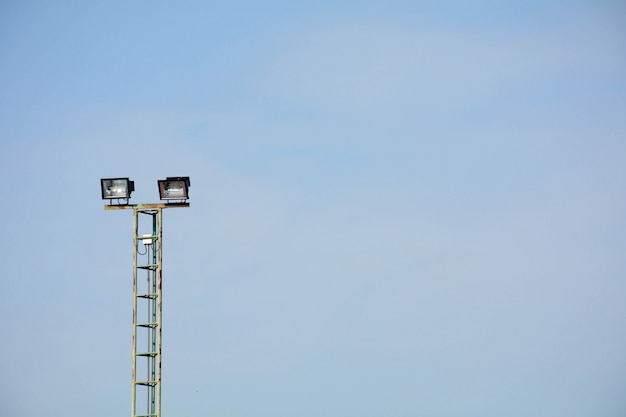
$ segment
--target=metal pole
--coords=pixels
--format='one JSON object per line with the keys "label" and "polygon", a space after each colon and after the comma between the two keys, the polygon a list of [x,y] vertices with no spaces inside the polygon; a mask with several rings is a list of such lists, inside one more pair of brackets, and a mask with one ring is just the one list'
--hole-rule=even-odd
{"label": "metal pole", "polygon": [[[152,340],[154,337],[154,331],[152,327],[149,327],[148,337],[146,339],[146,352],[150,352],[146,359],[146,381],[154,381],[154,376],[152,370],[153,357],[151,352],[155,351]],[[146,414],[154,414],[154,387],[150,385],[147,387],[146,408]],[[146,290],[148,294],[154,294],[155,292],[153,288],[154,284],[154,273],[153,268],[146,268],[147,275]],[[150,323],[155,323],[154,314],[154,299],[152,295],[146,304],[147,312],[146,316]],[[154,241],[154,233],[153,231],[151,240],[150,251],[146,250],[147,256],[146,261],[147,261],[146,265],[154,265],[155,250]],[[152,216],[153,230],[154,228],[155,217],[153,213],[148,213]]]}
{"label": "metal pole", "polygon": [[[145,204],[105,205],[105,210],[116,210],[133,209],[133,319],[132,342],[132,382],[131,417],[161,417],[162,319],[162,208],[179,208],[190,207],[187,202],[171,204]],[[143,237],[139,235],[139,213],[150,215],[152,220],[151,250],[147,254],[146,265],[138,265],[138,244]],[[145,413],[137,413],[137,386],[142,386],[146,388],[147,403]],[[147,273],[147,282],[145,293],[139,291],[138,282],[138,269],[145,269]],[[146,381],[137,381],[139,356],[146,359],[141,363],[146,365]],[[138,310],[140,297],[147,305],[147,316],[143,319],[143,314],[139,317]],[[147,347],[147,352],[138,352],[139,337],[146,337]],[[143,329],[139,334],[139,327]]]}
{"label": "metal pole", "polygon": [[[135,260],[135,267],[134,278],[140,269],[146,269],[146,284],[139,289],[137,280],[135,278],[134,291],[135,295],[133,363],[135,368],[133,383],[133,413],[130,417],[160,417],[161,409],[161,383],[162,331],[161,327],[162,321],[162,268],[162,257],[161,253],[162,243],[162,207],[141,207],[135,209],[136,215],[136,223],[134,240],[136,244],[145,239],[150,240],[146,245],[146,263],[140,266]],[[151,235],[140,235],[140,214],[151,216]],[[138,387],[143,387],[140,392],[145,392],[145,411],[137,412],[137,395]],[[137,381],[138,370],[145,367],[145,380]],[[146,352],[138,351],[138,345],[145,346]],[[140,302],[144,313],[138,316]],[[136,245],[134,259],[137,258],[138,249]],[[141,368],[137,362],[141,359]]]}
{"label": "metal pole", "polygon": [[[155,352],[154,341],[155,330],[151,326],[149,332],[146,342],[147,342],[147,352],[151,352],[146,358],[147,365],[146,368],[146,381],[155,381],[153,365],[154,359],[152,352]],[[153,231],[151,237],[150,255],[148,257],[148,265],[154,265],[155,251],[156,249],[154,243],[154,224],[156,220],[154,213],[149,213],[152,218],[152,227]],[[146,406],[147,414],[154,414],[154,393],[154,386],[149,385]],[[154,296],[151,296],[146,304],[147,310],[147,316],[149,319],[150,323],[156,323],[155,317]],[[154,289],[155,275],[153,268],[149,268],[147,271],[148,275],[147,290],[151,295],[155,293]]]}
{"label": "metal pole", "polygon": [[131,413],[131,417],[134,417],[136,412],[136,359],[137,347],[136,349],[137,337],[137,273],[138,267],[137,269],[138,226],[138,211],[136,207],[133,210],[134,217],[133,238],[133,304],[132,353],[132,390],[131,405],[132,409]]}
{"label": "metal pole", "polygon": [[156,241],[154,245],[158,250],[158,258],[156,259],[157,269],[156,273],[157,283],[157,290],[158,298],[157,302],[158,318],[158,343],[157,358],[156,356],[158,370],[157,371],[157,408],[156,412],[158,417],[161,415],[161,371],[162,349],[162,233],[162,210],[160,207],[157,213],[158,233]]}

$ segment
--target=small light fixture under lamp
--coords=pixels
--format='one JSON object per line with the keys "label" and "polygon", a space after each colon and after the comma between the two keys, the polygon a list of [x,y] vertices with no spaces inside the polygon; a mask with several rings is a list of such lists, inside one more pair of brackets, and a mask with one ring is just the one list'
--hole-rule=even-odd
{"label": "small light fixture under lamp", "polygon": [[183,201],[189,199],[189,193],[190,181],[189,177],[168,177],[164,180],[158,180],[158,184],[160,197],[161,200],[179,200]]}
{"label": "small light fixture under lamp", "polygon": [[115,199],[130,199],[131,194],[134,190],[134,181],[129,180],[129,178],[108,178],[104,179],[101,179],[101,185],[102,199],[105,200],[107,199],[111,201]]}

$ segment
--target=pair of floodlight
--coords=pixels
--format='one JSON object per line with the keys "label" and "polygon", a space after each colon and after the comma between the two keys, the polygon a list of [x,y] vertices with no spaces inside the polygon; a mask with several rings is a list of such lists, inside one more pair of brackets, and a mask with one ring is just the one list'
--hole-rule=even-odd
{"label": "pair of floodlight", "polygon": [[[189,193],[190,181],[189,177],[168,177],[164,180],[158,180],[158,184],[160,199],[172,204],[181,203],[185,203],[189,197]],[[101,184],[102,200],[110,200],[110,204],[113,204],[113,200],[126,200],[126,203],[131,198],[131,194],[134,190],[134,182],[128,178],[106,178],[101,180]]]}

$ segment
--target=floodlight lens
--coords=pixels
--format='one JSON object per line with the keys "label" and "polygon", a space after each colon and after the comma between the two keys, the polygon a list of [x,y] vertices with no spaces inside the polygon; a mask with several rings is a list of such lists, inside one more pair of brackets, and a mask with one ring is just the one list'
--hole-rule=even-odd
{"label": "floodlight lens", "polygon": [[128,178],[111,178],[107,179],[101,179],[101,183],[102,199],[129,199],[131,194],[134,190],[134,182],[129,180]]}
{"label": "floodlight lens", "polygon": [[169,177],[165,180],[159,180],[158,182],[160,197],[163,200],[185,200],[189,198],[188,193],[188,189],[190,184],[189,177]]}

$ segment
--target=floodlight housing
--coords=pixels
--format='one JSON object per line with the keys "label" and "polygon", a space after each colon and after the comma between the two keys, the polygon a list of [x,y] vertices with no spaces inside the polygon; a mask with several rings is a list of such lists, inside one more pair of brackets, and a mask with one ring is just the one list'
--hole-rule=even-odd
{"label": "floodlight housing", "polygon": [[178,200],[182,202],[186,201],[189,197],[189,193],[190,181],[189,177],[168,177],[164,180],[158,180],[158,184],[160,197],[161,200],[168,200],[168,202],[172,200]]}
{"label": "floodlight housing", "polygon": [[132,181],[128,178],[108,178],[104,179],[101,179],[101,185],[102,199],[105,200],[107,199],[111,201],[115,199],[130,199],[131,194],[134,190],[134,181]]}

